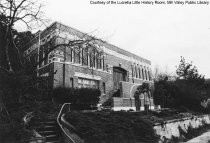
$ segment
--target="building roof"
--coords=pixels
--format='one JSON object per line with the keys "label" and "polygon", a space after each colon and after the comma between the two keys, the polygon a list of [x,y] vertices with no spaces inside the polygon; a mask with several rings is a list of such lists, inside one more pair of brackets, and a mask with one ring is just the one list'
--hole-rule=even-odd
{"label": "building roof", "polygon": [[[49,33],[50,30],[54,28],[51,27],[57,27],[58,29],[61,28],[65,28],[62,30],[67,30],[68,32],[73,33],[79,37],[80,37],[80,38],[85,36],[86,37],[91,37],[90,35],[84,32],[82,32],[76,29],[65,25],[59,22],[55,22],[53,23],[48,27],[42,31],[38,31],[36,34],[35,38],[30,41],[28,46],[32,45],[32,44],[37,42],[38,40],[38,36],[40,32],[40,36],[42,40],[42,37],[45,37],[47,33]],[[118,47],[112,44],[110,44],[106,42],[99,41],[100,45],[105,46],[105,47],[118,53],[129,57],[134,57],[132,58],[137,60],[148,64],[151,65],[151,61],[148,60],[137,55],[125,50]]]}
{"label": "building roof", "polygon": [[[105,46],[105,47],[109,49],[124,55],[129,57],[133,57],[133,58],[148,64],[151,65],[151,61],[148,60],[137,55],[123,49],[116,46],[112,44],[110,44],[106,42],[101,42],[99,43]],[[86,36],[86,33],[80,31],[76,29],[65,25],[59,22],[54,22],[52,25],[56,24],[64,26],[69,29],[71,30],[69,31],[73,31],[80,34],[80,35],[84,35],[85,34]],[[88,33],[87,35],[89,36]]]}

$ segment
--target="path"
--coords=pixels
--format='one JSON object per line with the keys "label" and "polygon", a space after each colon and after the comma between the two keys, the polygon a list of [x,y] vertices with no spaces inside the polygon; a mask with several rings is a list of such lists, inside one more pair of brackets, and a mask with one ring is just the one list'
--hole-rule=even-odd
{"label": "path", "polygon": [[186,142],[189,143],[210,143],[210,130],[207,132],[203,133],[203,134],[188,141]]}

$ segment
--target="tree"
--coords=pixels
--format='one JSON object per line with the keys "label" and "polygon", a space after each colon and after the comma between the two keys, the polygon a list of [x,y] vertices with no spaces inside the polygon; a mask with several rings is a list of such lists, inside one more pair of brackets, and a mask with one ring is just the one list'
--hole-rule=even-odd
{"label": "tree", "polygon": [[178,76],[176,79],[171,81],[166,78],[157,82],[155,82],[155,94],[154,99],[156,104],[160,104],[163,107],[169,107],[178,108],[182,106],[186,107],[191,110],[196,111],[202,112],[203,110],[201,106],[201,102],[207,98],[201,94],[201,90],[204,86],[204,77],[198,73],[197,67],[192,65],[192,61],[191,63],[186,62],[184,58],[182,56],[178,67],[177,68],[176,72]]}
{"label": "tree", "polygon": [[153,74],[154,82],[159,82],[157,81],[164,80],[166,78],[168,79],[166,80],[173,81],[176,79],[176,76],[172,74],[167,71],[167,67],[165,67],[165,71],[164,71],[159,67],[161,66],[156,65],[153,71]]}
{"label": "tree", "polygon": [[9,72],[13,72],[14,71],[12,63],[12,54],[11,53],[15,51],[15,55],[17,55],[19,63],[22,65],[21,58],[21,54],[17,46],[16,45],[14,40],[16,36],[13,27],[15,24],[20,23],[26,25],[27,28],[32,29],[32,28],[36,22],[36,25],[40,26],[40,24],[43,24],[47,21],[42,17],[42,13],[41,11],[42,5],[35,0],[22,0],[18,1],[12,0],[1,0],[0,3],[0,7],[1,25],[1,29],[4,28],[4,33],[0,36],[2,37],[1,46],[1,54],[3,55],[2,60],[0,67],[0,68]]}
{"label": "tree", "polygon": [[186,62],[184,57],[181,57],[180,63],[176,70],[177,76],[178,74],[178,78],[179,80],[183,80],[185,81],[189,84],[193,85],[197,87],[203,86],[203,85],[205,81],[204,76],[199,74],[198,71],[197,67],[192,65],[192,61],[191,63]]}
{"label": "tree", "polygon": [[[100,59],[103,52],[100,47],[97,46],[97,41],[103,41],[87,34],[83,34],[82,38],[76,39],[70,39],[63,37],[59,37],[59,34],[53,37],[47,42],[41,46],[45,47],[43,51],[45,56],[34,62],[28,60],[22,61],[22,53],[28,46],[29,41],[33,38],[35,38],[35,36],[29,32],[17,32],[14,28],[14,24],[20,23],[26,26],[30,30],[41,25],[46,25],[47,20],[43,18],[43,12],[41,11],[42,5],[36,0],[21,0],[17,1],[13,0],[1,0],[0,3],[0,39],[0,75],[0,89],[8,89],[13,92],[12,96],[15,96],[6,101],[16,99],[20,99],[23,95],[28,88],[36,88],[38,82],[42,82],[43,80],[35,74],[37,66],[45,60],[52,51],[58,48],[62,48],[67,54],[69,49],[74,49],[75,54],[79,54],[76,49],[90,49],[91,46],[98,54],[97,58]],[[11,83],[6,85],[3,83],[7,81],[16,81],[13,83],[20,83],[15,85]],[[58,38],[63,40],[61,43],[54,43]],[[2,95],[9,97],[11,96],[6,96],[11,93],[5,93]],[[92,53],[87,50],[90,56],[94,56]],[[39,31],[36,36],[40,36]],[[5,92],[8,90],[4,90]],[[20,101],[22,100],[15,100]]]}
{"label": "tree", "polygon": [[[11,112],[7,109],[13,109],[13,113],[17,112],[20,122],[23,115],[27,114],[23,109],[19,109],[19,107],[27,107],[32,112],[36,111],[40,111],[39,107],[40,103],[44,104],[43,100],[37,102],[39,96],[34,96],[33,93],[38,95],[40,89],[37,85],[37,83],[40,83],[47,78],[37,77],[35,73],[37,66],[45,60],[52,51],[58,48],[62,48],[67,54],[69,49],[73,49],[78,54],[76,48],[86,49],[90,49],[89,46],[96,50],[98,54],[96,58],[100,59],[103,52],[100,47],[97,46],[97,42],[103,41],[92,36],[85,34],[79,39],[72,39],[62,38],[63,42],[61,43],[54,43],[59,38],[59,35],[56,35],[43,45],[39,45],[45,47],[43,51],[46,55],[37,61],[33,62],[29,60],[23,60],[22,56],[22,52],[27,48],[28,48],[28,44],[32,38],[37,38],[34,36],[38,36],[41,34],[34,35],[30,32],[19,32],[14,29],[14,25],[21,23],[22,27],[24,25],[30,30],[31,30],[42,25],[46,25],[47,21],[43,16],[41,11],[42,5],[36,0],[0,0],[0,113],[0,117],[5,116],[10,118]],[[24,102],[23,98],[27,98],[30,97],[30,102]],[[90,51],[89,54],[90,56],[94,56]],[[32,90],[34,92],[31,94]]]}

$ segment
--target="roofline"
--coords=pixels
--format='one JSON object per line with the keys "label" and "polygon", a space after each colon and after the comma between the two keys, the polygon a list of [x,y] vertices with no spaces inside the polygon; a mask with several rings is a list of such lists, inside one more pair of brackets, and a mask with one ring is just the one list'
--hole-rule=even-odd
{"label": "roofline", "polygon": [[[112,44],[106,42],[106,44],[110,45],[111,46],[115,47],[121,50],[130,54],[134,56],[133,58],[135,59],[135,56],[147,61],[147,63],[148,61],[151,66],[151,61],[147,59],[141,57],[126,50]],[[64,26],[72,29],[75,30],[80,33],[84,34],[87,32],[83,32],[75,28],[73,28],[69,26],[66,26],[68,25],[61,23],[63,22],[59,22],[55,21],[54,23],[56,23],[60,24]],[[87,34],[87,36],[93,37],[91,36]]]}
{"label": "roofline", "polygon": [[[75,28],[73,28],[69,26],[67,26],[67,25],[62,23],[62,22],[55,21],[42,31],[40,31],[40,37],[42,34],[43,33],[47,30],[52,26],[55,24],[59,24],[66,27],[76,31],[82,34],[85,34],[85,32],[83,32]],[[123,51],[124,52],[126,52],[132,55],[133,58],[136,59],[135,56],[141,59],[147,61],[151,66],[151,61],[141,57],[128,51],[121,48],[112,44],[106,42],[105,44],[109,45]],[[31,39],[29,43],[27,44],[32,43],[30,42],[37,38],[37,36],[36,36],[32,39]],[[87,34],[88,37],[94,37],[92,36],[91,36]],[[37,32],[36,34],[38,35]],[[111,50],[113,50],[112,48]]]}

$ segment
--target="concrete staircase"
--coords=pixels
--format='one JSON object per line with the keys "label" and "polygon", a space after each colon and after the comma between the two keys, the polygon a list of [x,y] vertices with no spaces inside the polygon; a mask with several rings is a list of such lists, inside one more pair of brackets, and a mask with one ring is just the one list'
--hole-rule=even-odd
{"label": "concrete staircase", "polygon": [[42,136],[46,138],[45,143],[62,143],[62,138],[61,134],[62,132],[56,120],[56,117],[53,115],[48,115],[44,118],[46,119],[37,119],[36,121],[36,125],[35,130]]}

